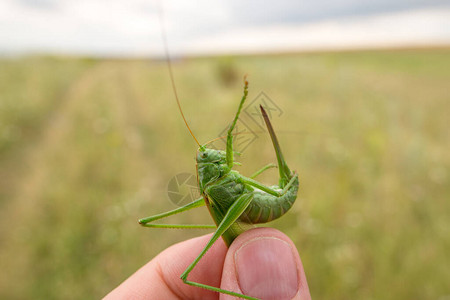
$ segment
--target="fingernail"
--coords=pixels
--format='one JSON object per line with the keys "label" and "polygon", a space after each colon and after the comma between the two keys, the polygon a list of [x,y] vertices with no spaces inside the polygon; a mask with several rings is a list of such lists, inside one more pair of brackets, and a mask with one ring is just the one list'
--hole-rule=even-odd
{"label": "fingernail", "polygon": [[271,237],[262,237],[251,240],[240,247],[235,254],[235,264],[239,286],[244,294],[259,298],[268,299],[291,299],[297,292],[299,284],[298,283],[297,267],[296,262],[291,246],[286,242],[277,238]]}

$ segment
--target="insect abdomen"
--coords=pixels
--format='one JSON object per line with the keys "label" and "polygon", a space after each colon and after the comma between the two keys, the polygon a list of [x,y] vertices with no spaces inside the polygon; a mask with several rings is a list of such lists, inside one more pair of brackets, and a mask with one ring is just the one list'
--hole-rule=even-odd
{"label": "insect abdomen", "polygon": [[240,218],[240,221],[253,224],[262,223],[268,222],[276,219],[280,217],[288,211],[292,206],[297,196],[299,182],[297,177],[287,192],[283,195],[277,197],[261,191],[254,191],[255,195],[252,201],[249,206]]}

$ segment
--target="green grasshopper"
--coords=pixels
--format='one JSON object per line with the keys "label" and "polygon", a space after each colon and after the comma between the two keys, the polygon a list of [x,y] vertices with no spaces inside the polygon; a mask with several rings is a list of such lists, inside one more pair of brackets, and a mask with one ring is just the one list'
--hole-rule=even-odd
{"label": "green grasshopper", "polygon": [[[267,114],[261,105],[260,108],[274,147],[277,159],[280,179],[278,186],[265,186],[254,179],[257,175],[276,165],[270,164],[264,167],[249,177],[244,176],[232,169],[234,165],[233,137],[233,131],[235,127],[248,93],[248,81],[244,79],[244,94],[241,100],[236,115],[227,132],[226,151],[211,149],[199,144],[189,127],[184,117],[178,98],[175,94],[180,111],[188,129],[199,146],[196,157],[197,165],[197,174],[199,187],[202,197],[188,204],[173,210],[138,220],[140,224],[147,227],[162,228],[215,228],[215,232],[205,247],[194,261],[188,267],[181,276],[184,283],[197,287],[246,299],[257,299],[252,297],[191,281],[186,278],[200,260],[221,235],[228,247],[235,238],[245,230],[238,223],[256,224],[269,222],[280,217],[288,211],[296,200],[299,184],[298,176],[295,172],[291,172],[284,159],[276,136]],[[150,224],[151,222],[198,207],[206,205],[216,225]]]}

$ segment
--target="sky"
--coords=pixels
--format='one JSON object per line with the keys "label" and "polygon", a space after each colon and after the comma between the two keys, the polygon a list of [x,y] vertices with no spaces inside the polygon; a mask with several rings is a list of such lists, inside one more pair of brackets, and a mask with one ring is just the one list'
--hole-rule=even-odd
{"label": "sky", "polygon": [[0,0],[0,54],[9,55],[34,53],[75,54],[101,56],[157,56],[163,53],[162,22],[171,53],[175,55],[199,55],[340,49],[384,47],[450,45],[450,0],[296,0],[208,0],[187,1],[183,0],[121,0]]}

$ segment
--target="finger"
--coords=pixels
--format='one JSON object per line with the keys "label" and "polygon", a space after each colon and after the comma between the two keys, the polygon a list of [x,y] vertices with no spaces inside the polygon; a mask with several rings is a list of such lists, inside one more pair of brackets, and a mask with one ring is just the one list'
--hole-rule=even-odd
{"label": "finger", "polygon": [[[211,234],[185,241],[172,246],[162,252],[125,281],[104,298],[109,300],[112,299],[217,299],[218,294],[201,288],[193,287],[183,283],[180,276],[183,272],[195,259],[205,246],[211,237]],[[198,282],[213,286],[219,287],[222,270],[227,248],[221,238],[212,247],[205,255],[189,275],[188,280]]]}
{"label": "finger", "polygon": [[[296,248],[292,241],[284,234],[279,231],[272,228],[256,228],[243,233],[232,243],[226,257],[222,277],[221,288],[227,290],[262,299],[296,299],[307,300],[311,299],[306,278],[300,257]],[[221,295],[221,299],[234,299],[227,295]]]}

